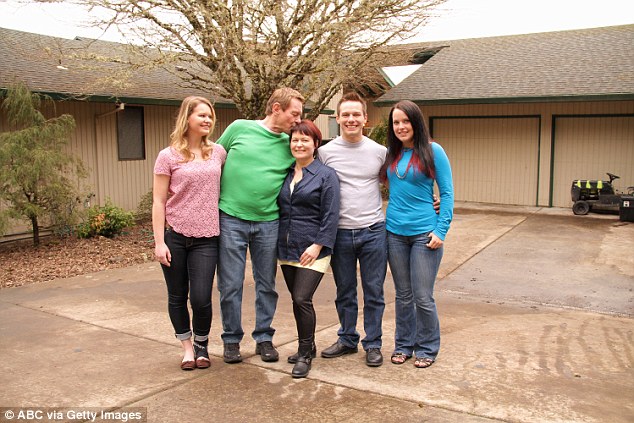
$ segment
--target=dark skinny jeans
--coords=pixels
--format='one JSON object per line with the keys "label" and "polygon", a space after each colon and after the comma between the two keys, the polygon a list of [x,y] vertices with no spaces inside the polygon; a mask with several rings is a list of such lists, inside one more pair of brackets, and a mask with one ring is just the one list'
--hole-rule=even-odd
{"label": "dark skinny jeans", "polygon": [[[193,326],[194,339],[201,342],[208,338],[212,317],[211,295],[218,254],[218,237],[201,238],[187,237],[170,229],[165,229],[165,242],[171,252],[171,267],[162,266],[168,292],[168,308],[169,316],[175,331],[176,339],[185,340],[191,338]],[[190,317],[187,305],[188,295],[189,296],[193,317],[190,327]]]}

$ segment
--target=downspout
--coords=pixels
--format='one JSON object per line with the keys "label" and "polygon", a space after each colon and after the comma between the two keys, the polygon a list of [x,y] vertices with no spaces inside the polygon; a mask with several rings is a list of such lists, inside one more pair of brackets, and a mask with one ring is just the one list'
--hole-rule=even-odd
{"label": "downspout", "polygon": [[96,196],[95,200],[97,204],[101,204],[101,197],[102,199],[100,184],[99,158],[98,149],[98,142],[97,121],[102,118],[110,115],[115,114],[125,109],[125,103],[117,103],[117,108],[111,111],[100,114],[95,114],[95,117],[93,126],[94,150],[95,179],[96,191],[95,196]]}

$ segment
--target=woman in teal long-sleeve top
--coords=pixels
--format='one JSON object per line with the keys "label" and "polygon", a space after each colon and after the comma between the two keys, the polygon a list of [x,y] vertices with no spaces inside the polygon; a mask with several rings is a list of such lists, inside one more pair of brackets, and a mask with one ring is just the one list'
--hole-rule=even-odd
{"label": "woman in teal long-sleeve top", "polygon": [[[419,107],[411,101],[404,100],[398,103],[390,110],[388,134],[388,153],[385,165],[390,194],[386,217],[386,226],[388,233],[388,258],[396,292],[396,317],[395,348],[390,361],[395,364],[402,364],[415,355],[414,365],[418,368],[430,367],[436,359],[440,346],[440,330],[438,316],[433,294],[434,285],[442,257],[444,240],[453,216],[454,195],[450,162],[442,147],[431,140]],[[433,206],[433,190],[436,182],[440,197],[440,213],[436,213]]]}

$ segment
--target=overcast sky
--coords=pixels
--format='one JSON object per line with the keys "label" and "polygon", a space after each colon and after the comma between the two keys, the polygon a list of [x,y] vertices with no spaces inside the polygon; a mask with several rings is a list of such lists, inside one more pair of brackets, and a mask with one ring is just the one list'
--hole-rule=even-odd
{"label": "overcast sky", "polygon": [[[634,23],[634,0],[448,0],[442,7],[436,10],[436,16],[423,27],[417,37],[408,41],[415,42],[443,40],[550,31],[618,25]],[[121,41],[115,32],[105,34],[97,28],[84,26],[89,19],[85,10],[67,3],[50,3],[22,2],[11,0],[0,0],[0,27],[67,38],[79,36],[115,41]]]}

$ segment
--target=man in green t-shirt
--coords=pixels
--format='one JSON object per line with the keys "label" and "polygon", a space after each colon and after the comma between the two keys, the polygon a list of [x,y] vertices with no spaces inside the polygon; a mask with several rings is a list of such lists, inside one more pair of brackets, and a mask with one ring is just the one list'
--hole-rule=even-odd
{"label": "man in green t-shirt", "polygon": [[250,252],[255,285],[256,303],[256,322],[252,335],[256,342],[256,354],[260,354],[263,361],[278,361],[279,355],[272,343],[272,338],[275,331],[271,326],[277,303],[278,295],[274,288],[277,264],[278,214],[277,199],[281,186],[294,159],[290,152],[288,131],[301,120],[304,98],[299,92],[289,88],[280,88],[275,91],[267,102],[266,116],[262,121],[238,120],[229,125],[217,142],[225,148],[227,155],[221,178],[219,255],[218,266],[218,283],[223,328],[224,362],[237,363],[242,361],[239,344],[244,334],[241,323],[241,310],[247,248]]}

